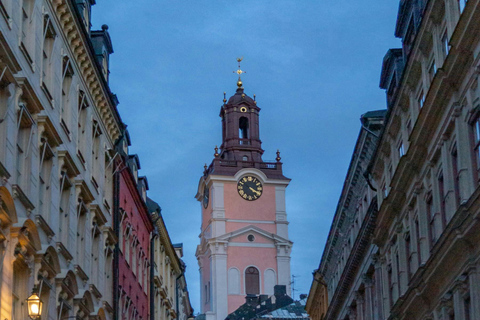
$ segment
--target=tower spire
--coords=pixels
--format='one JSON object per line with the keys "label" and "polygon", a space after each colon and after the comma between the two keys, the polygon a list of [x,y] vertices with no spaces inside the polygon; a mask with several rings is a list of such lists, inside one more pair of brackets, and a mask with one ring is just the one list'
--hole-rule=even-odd
{"label": "tower spire", "polygon": [[241,70],[241,64],[240,66],[242,59],[243,61],[243,56],[239,58],[237,58],[238,66],[238,67],[237,71],[233,71],[233,73],[237,73],[239,76],[237,83],[237,87],[243,89],[242,85],[243,85],[242,81],[241,80],[241,75],[244,73],[246,73],[246,71]]}

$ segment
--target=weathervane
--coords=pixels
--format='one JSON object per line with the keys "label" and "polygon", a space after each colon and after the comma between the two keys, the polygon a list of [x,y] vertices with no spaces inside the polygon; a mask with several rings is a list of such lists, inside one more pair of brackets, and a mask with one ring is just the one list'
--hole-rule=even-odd
{"label": "weathervane", "polygon": [[246,73],[246,72],[241,70],[241,68],[240,64],[243,59],[243,56],[239,58],[237,58],[238,65],[238,69],[237,71],[233,71],[233,73],[237,73],[239,76],[237,83],[237,85],[240,89],[242,87],[241,74]]}

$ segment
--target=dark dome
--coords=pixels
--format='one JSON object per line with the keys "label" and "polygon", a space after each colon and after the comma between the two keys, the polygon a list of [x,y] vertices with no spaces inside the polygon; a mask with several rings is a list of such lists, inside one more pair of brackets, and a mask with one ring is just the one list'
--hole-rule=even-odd
{"label": "dark dome", "polygon": [[242,88],[238,88],[235,94],[229,98],[227,105],[237,105],[243,102],[245,102],[251,105],[253,105],[255,104],[253,99],[245,94],[244,93],[244,89]]}

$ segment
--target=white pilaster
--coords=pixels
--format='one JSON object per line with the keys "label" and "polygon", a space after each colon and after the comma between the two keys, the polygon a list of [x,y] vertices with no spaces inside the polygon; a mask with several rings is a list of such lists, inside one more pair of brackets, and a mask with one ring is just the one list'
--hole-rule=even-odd
{"label": "white pilaster", "polygon": [[212,249],[211,263],[212,268],[211,272],[212,278],[212,309],[215,314],[215,320],[222,320],[226,318],[228,314],[227,285],[227,244],[219,243],[215,243]]}

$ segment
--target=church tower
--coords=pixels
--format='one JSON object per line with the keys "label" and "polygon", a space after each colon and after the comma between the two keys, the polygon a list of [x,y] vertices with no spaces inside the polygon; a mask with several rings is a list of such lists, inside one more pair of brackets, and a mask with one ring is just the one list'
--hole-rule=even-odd
{"label": "church tower", "polygon": [[200,240],[196,253],[199,265],[201,284],[201,313],[206,314],[206,320],[222,320],[244,303],[246,294],[261,295],[273,295],[275,285],[285,285],[290,296],[290,254],[293,243],[289,240],[287,216],[285,206],[285,192],[290,180],[283,175],[280,154],[277,150],[276,161],[266,162],[262,160],[263,152],[259,132],[259,116],[260,110],[255,100],[245,94],[240,76],[243,72],[240,68],[240,59],[236,59],[239,63],[237,89],[234,95],[221,106],[220,113],[222,124],[222,143],[219,150],[216,146],[213,162],[205,170],[199,182],[196,198],[201,204],[202,218]]}

